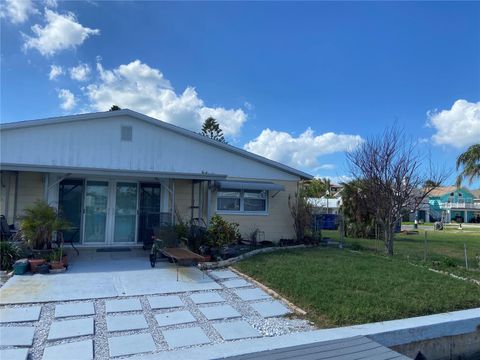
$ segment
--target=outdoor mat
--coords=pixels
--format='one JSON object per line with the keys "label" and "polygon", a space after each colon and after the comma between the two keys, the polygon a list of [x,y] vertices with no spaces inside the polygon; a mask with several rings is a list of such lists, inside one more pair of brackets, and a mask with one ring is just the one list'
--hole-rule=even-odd
{"label": "outdoor mat", "polygon": [[131,249],[127,247],[116,247],[112,248],[100,248],[96,249],[96,252],[127,252],[131,251]]}

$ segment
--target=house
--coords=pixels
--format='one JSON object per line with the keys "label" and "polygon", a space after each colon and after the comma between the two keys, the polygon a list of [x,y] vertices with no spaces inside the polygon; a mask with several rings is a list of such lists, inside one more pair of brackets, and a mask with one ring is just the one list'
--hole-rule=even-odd
{"label": "house", "polygon": [[473,191],[463,188],[458,188],[455,186],[446,186],[434,189],[429,195],[427,199],[420,205],[417,215],[417,219],[425,221],[438,221],[442,220],[448,223],[453,221],[460,222],[480,222],[480,203]]}
{"label": "house", "polygon": [[343,188],[343,186],[338,184],[331,184],[328,194],[319,198],[308,198],[307,201],[313,208],[313,212],[317,214],[339,214],[342,203],[341,191]]}
{"label": "house", "polygon": [[245,237],[257,228],[265,234],[265,239],[272,241],[294,237],[293,223],[288,206],[289,196],[296,196],[299,180],[311,179],[310,175],[282,164],[130,110],[94,113],[1,124],[0,129],[1,153],[0,159],[1,175],[1,213],[5,215],[9,223],[16,223],[26,207],[42,198],[58,210],[74,227],[67,235],[80,246],[139,245],[150,238],[155,227],[182,222],[208,225],[213,214],[219,214],[225,219],[239,224],[241,233]]}

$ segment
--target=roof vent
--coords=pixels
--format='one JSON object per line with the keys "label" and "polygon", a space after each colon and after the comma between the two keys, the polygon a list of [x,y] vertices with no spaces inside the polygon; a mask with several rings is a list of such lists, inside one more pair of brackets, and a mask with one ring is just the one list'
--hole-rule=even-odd
{"label": "roof vent", "polygon": [[132,132],[133,134],[132,126],[121,126],[121,140],[124,141],[132,141]]}

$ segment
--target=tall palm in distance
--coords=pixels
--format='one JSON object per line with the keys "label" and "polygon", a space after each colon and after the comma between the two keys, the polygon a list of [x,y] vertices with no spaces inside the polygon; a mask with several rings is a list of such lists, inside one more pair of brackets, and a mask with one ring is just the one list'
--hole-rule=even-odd
{"label": "tall palm in distance", "polygon": [[465,152],[459,155],[456,162],[456,168],[458,171],[461,167],[462,170],[458,176],[456,183],[457,187],[460,187],[463,180],[464,180],[466,177],[471,185],[476,179],[480,179],[480,144],[474,144],[468,148]]}

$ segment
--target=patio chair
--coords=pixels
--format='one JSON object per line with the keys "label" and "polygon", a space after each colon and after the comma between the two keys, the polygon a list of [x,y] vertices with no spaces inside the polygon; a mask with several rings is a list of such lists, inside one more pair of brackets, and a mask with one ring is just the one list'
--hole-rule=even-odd
{"label": "patio chair", "polygon": [[3,241],[10,240],[16,232],[12,230],[7,221],[4,215],[0,215],[0,229],[1,227],[0,237],[1,241]]}
{"label": "patio chair", "polygon": [[172,228],[158,230],[158,235],[154,242],[150,255],[151,268],[155,267],[158,252],[159,253],[168,258],[175,264],[176,268],[177,282],[178,280],[179,264],[184,264],[188,262],[190,264],[197,264],[206,261],[204,257],[189,250],[187,246],[188,239],[184,238],[179,239],[174,229]]}

